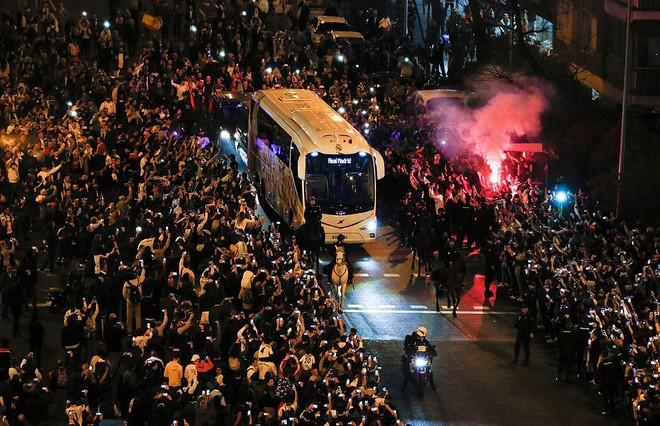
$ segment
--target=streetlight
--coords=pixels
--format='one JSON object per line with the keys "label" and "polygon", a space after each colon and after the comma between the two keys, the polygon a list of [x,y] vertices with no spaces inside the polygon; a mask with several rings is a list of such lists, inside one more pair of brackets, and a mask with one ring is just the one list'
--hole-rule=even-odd
{"label": "streetlight", "polygon": [[558,203],[562,204],[566,202],[568,200],[568,196],[567,192],[563,190],[560,190],[555,193],[555,198]]}
{"label": "streetlight", "polygon": [[624,63],[623,90],[622,110],[619,155],[617,178],[616,201],[616,216],[618,219],[620,212],[620,206],[622,181],[624,170],[625,147],[626,137],[626,132],[628,101],[628,74],[630,55],[630,36],[631,14],[631,0],[627,0],[626,33],[624,56]]}
{"label": "streetlight", "polygon": [[556,190],[554,195],[555,201],[559,204],[560,210],[560,215],[563,215],[563,205],[567,202],[568,198],[568,193],[567,191],[562,189],[557,189],[559,190]]}

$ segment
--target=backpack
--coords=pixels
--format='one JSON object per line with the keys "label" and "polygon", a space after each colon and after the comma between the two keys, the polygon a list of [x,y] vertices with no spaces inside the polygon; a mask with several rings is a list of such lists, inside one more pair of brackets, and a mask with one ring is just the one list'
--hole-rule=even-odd
{"label": "backpack", "polygon": [[140,303],[142,299],[142,295],[139,289],[139,286],[135,285],[133,285],[129,283],[129,301],[134,304]]}
{"label": "backpack", "polygon": [[56,387],[59,388],[67,388],[69,384],[69,378],[67,370],[65,367],[60,367],[56,369],[55,373]]}

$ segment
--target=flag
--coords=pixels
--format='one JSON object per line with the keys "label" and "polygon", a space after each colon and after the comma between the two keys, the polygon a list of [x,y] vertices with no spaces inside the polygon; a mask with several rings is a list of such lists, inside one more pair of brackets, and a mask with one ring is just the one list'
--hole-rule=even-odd
{"label": "flag", "polygon": [[158,16],[154,16],[146,13],[142,16],[142,20],[141,22],[143,26],[149,30],[153,31],[157,31],[161,29],[162,25],[163,25],[162,18]]}

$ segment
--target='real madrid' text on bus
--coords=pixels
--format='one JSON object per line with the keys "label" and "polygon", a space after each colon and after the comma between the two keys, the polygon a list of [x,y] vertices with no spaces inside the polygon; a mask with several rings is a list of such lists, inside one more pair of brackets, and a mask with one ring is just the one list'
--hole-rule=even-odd
{"label": "'real madrid' text on bus", "polygon": [[258,187],[262,199],[293,229],[299,228],[304,222],[304,209],[310,197],[314,196],[323,213],[322,222],[326,237],[326,243],[332,243],[340,233],[346,236],[345,242],[359,244],[373,241],[376,237],[377,226],[376,211],[376,181],[384,177],[384,162],[382,156],[368,144],[364,137],[341,116],[314,93],[306,90],[271,89],[259,91],[253,95],[248,134],[248,168]]}

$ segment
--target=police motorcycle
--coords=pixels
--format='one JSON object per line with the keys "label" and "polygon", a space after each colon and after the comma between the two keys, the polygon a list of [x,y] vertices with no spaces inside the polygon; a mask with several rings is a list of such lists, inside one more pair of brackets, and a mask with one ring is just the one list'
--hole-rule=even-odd
{"label": "police motorcycle", "polygon": [[422,394],[424,387],[431,381],[430,376],[432,373],[432,359],[425,345],[419,345],[416,349],[415,354],[411,357],[409,365],[412,382],[418,392]]}
{"label": "police motorcycle", "polygon": [[428,383],[434,391],[435,387],[432,372],[432,358],[438,355],[434,345],[431,345],[426,338],[427,328],[422,326],[414,333],[406,337],[404,345],[406,354],[405,358],[407,362],[404,368],[406,368],[404,380],[404,390],[410,380],[419,394],[423,393],[425,387]]}

